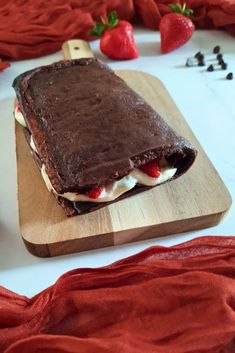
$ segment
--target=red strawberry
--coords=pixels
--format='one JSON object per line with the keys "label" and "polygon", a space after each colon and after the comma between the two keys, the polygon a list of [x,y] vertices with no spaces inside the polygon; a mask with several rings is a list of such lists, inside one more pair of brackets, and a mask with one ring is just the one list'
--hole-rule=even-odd
{"label": "red strawberry", "polygon": [[92,31],[91,30],[90,35],[94,35],[98,36],[102,35],[100,42],[100,48],[101,52],[110,58],[115,59],[133,59],[138,57],[138,53],[136,45],[134,40],[133,29],[132,25],[128,22],[123,20],[119,20],[115,11],[112,11],[108,16],[106,22],[102,17],[100,23],[96,24]]}
{"label": "red strawberry", "polygon": [[0,72],[4,71],[5,69],[11,66],[9,62],[3,61],[0,59]]}
{"label": "red strawberry", "polygon": [[100,44],[100,48],[103,54],[113,59],[133,59],[138,57],[138,52],[134,40],[133,31],[133,27],[129,22],[125,21],[120,21],[116,27],[108,29],[104,34],[101,39]]}
{"label": "red strawberry", "polygon": [[161,173],[159,164],[157,160],[153,160],[139,167],[139,169],[143,171],[143,172],[149,176],[154,178],[158,178],[159,177]]}
{"label": "red strawberry", "polygon": [[184,4],[182,8],[180,4],[173,4],[169,6],[173,12],[166,15],[161,19],[159,27],[160,31],[161,39],[161,49],[162,53],[167,53],[174,50],[179,47],[185,44],[191,37],[193,33],[195,28],[193,23],[189,17],[193,11],[190,9],[186,9],[186,4]]}
{"label": "red strawberry", "polygon": [[101,187],[98,187],[94,188],[90,190],[86,193],[89,198],[96,199],[99,197],[103,190],[103,188]]}

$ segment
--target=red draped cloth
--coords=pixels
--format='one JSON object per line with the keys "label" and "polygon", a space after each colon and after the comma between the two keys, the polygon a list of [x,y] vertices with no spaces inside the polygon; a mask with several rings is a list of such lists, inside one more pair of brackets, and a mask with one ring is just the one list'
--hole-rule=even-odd
{"label": "red draped cloth", "polygon": [[64,274],[55,284],[31,299],[16,294],[0,286],[0,352],[15,353],[146,353],[235,353],[235,237],[203,237],[169,248],[159,246],[150,248],[138,254],[105,267],[94,269],[77,269]]}
{"label": "red draped cloth", "polygon": [[[36,57],[54,52],[60,49],[63,41],[73,38],[83,38],[88,39],[87,33],[98,19],[112,10],[116,10],[121,18],[130,20],[134,18],[140,18],[145,25],[152,29],[158,29],[159,22],[162,16],[169,11],[168,2],[179,2],[181,1],[169,0],[49,0],[0,0],[0,57],[5,58],[18,60]],[[194,11],[193,21],[198,28],[225,28],[235,35],[235,0],[184,0]]]}

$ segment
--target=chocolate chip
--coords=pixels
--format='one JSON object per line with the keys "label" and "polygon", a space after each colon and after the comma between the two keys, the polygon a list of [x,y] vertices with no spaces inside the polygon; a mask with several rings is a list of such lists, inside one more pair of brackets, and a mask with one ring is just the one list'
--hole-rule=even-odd
{"label": "chocolate chip", "polygon": [[205,55],[201,54],[197,57],[198,61],[200,61],[204,60],[204,56]]}
{"label": "chocolate chip", "polygon": [[233,74],[231,71],[228,75],[227,73],[226,79],[228,80],[232,80],[233,78]]}
{"label": "chocolate chip", "polygon": [[198,62],[198,66],[205,66],[205,61],[203,59]]}
{"label": "chocolate chip", "polygon": [[194,57],[199,61],[202,61],[204,58],[204,56],[200,51],[196,53]]}
{"label": "chocolate chip", "polygon": [[209,67],[208,65],[207,71],[210,72],[214,71],[214,67],[215,66],[211,65]]}
{"label": "chocolate chip", "polygon": [[221,64],[221,68],[224,70],[226,70],[228,66],[227,63],[226,64],[225,62]]}
{"label": "chocolate chip", "polygon": [[213,53],[216,54],[220,53],[220,46],[215,46],[213,50]]}
{"label": "chocolate chip", "polygon": [[225,65],[225,63],[223,59],[219,59],[218,62],[218,64],[222,66],[224,63]]}
{"label": "chocolate chip", "polygon": [[221,53],[216,56],[218,60],[223,60],[223,55]]}
{"label": "chocolate chip", "polygon": [[198,59],[198,57],[202,55],[200,51],[196,53],[194,57]]}

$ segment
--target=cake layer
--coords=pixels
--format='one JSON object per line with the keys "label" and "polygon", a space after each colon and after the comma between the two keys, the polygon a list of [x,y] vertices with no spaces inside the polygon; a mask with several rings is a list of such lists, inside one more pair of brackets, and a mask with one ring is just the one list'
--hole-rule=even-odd
{"label": "cake layer", "polygon": [[154,159],[166,159],[172,167],[177,169],[174,178],[185,172],[192,164],[196,156],[196,152],[189,142],[175,133],[152,108],[105,65],[94,59],[78,59],[80,60],[64,61],[30,71],[16,78],[13,84],[20,104],[20,108],[24,117],[26,125],[32,135],[34,143],[54,190],[59,194],[70,192],[79,192],[94,187],[103,185],[130,174],[132,170]]}
{"label": "cake layer", "polygon": [[35,161],[40,171],[44,181],[49,191],[53,193],[57,201],[64,209],[68,216],[90,212],[119,200],[125,197],[130,196],[139,192],[145,190],[149,187],[164,183],[173,177],[177,170],[169,166],[166,161],[162,161],[160,165],[161,165],[159,177],[157,178],[150,177],[139,169],[135,169],[127,176],[125,176],[119,180],[116,180],[105,186],[99,198],[93,200],[86,194],[67,193],[59,195],[53,188],[49,179],[45,171],[45,167],[41,161],[31,135],[28,129],[24,128],[25,137]]}

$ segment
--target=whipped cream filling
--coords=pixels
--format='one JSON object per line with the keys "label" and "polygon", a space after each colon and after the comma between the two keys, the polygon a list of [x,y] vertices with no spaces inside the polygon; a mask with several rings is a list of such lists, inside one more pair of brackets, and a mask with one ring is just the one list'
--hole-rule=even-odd
{"label": "whipped cream filling", "polygon": [[[19,112],[17,107],[16,105],[14,112],[15,119],[23,126],[26,127],[25,119],[24,119],[23,115],[20,111]],[[32,136],[31,134],[30,141],[30,146],[34,152],[38,153],[37,149],[33,140]]]}
{"label": "whipped cream filling", "polygon": [[24,127],[26,127],[25,119],[24,119],[23,115],[19,110],[18,112],[17,104],[14,110],[14,114],[15,118],[19,123],[20,124]]}
{"label": "whipped cream filling", "polygon": [[[62,194],[58,194],[53,187],[49,178],[46,172],[45,165],[42,165],[41,174],[46,185],[48,190],[55,193],[57,195],[65,198],[73,202],[94,202],[98,203],[103,202],[109,202],[114,200],[126,192],[134,188],[138,184],[146,186],[155,186],[167,181],[172,178],[175,174],[177,170],[176,168],[173,168],[165,161],[160,163],[161,171],[160,177],[156,178],[150,177],[139,169],[136,168],[132,171],[126,176],[119,180],[110,183],[104,187],[100,196],[96,199],[90,198],[87,194],[82,194],[69,192]],[[15,118],[22,126],[26,127],[25,121],[22,113],[15,107],[14,114]],[[31,135],[30,143],[31,149],[37,153],[37,149]]]}
{"label": "whipped cream filling", "polygon": [[164,182],[172,178],[175,174],[177,170],[176,168],[173,168],[165,163],[161,169],[161,173],[159,177],[155,178],[151,177],[144,173],[140,170],[136,168],[128,175],[119,180],[110,183],[104,187],[102,192],[98,198],[94,199],[85,194],[73,193],[69,192],[62,194],[58,194],[53,187],[47,174],[45,169],[45,165],[42,166],[41,173],[45,183],[47,187],[50,192],[52,191],[59,196],[63,197],[73,202],[96,202],[96,203],[113,201],[114,200],[126,192],[134,188],[136,184],[140,184],[146,186],[155,186]]}
{"label": "whipped cream filling", "polygon": [[34,152],[36,152],[38,155],[38,152],[32,137],[32,136],[31,134],[30,141],[30,146]]}

